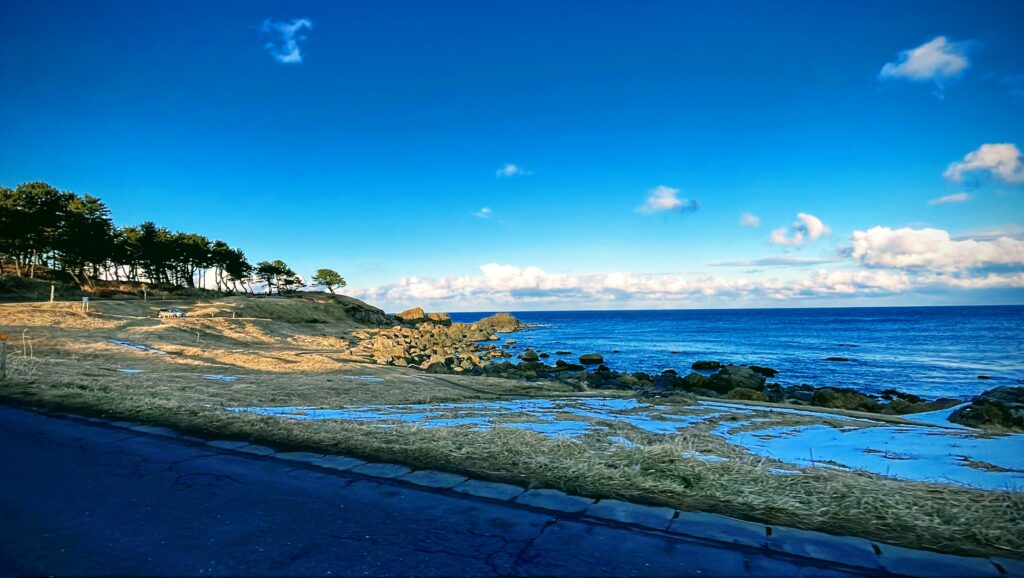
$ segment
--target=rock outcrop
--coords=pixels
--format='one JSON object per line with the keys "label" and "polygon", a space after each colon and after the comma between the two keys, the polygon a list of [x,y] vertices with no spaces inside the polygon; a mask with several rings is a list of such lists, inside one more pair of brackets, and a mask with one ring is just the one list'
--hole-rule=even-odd
{"label": "rock outcrop", "polygon": [[528,326],[510,314],[506,313],[497,313],[493,315],[482,319],[470,325],[472,325],[483,328],[489,328],[492,333],[504,333],[518,331]]}
{"label": "rock outcrop", "polygon": [[989,390],[974,399],[971,404],[952,413],[949,421],[970,427],[1007,429],[1020,431],[1024,430],[1024,386],[1004,386]]}
{"label": "rock outcrop", "polygon": [[418,322],[426,319],[426,313],[421,307],[415,307],[398,313],[395,316],[406,322]]}
{"label": "rock outcrop", "polygon": [[446,313],[426,313],[421,307],[415,307],[396,314],[396,317],[405,323],[410,324],[416,324],[428,322],[448,326],[452,325],[450,316]]}
{"label": "rock outcrop", "polygon": [[485,323],[461,324],[452,324],[448,315],[444,314],[425,313],[420,307],[401,312],[397,317],[404,324],[378,330],[362,330],[354,335],[361,340],[348,352],[353,356],[369,359],[378,364],[417,368],[434,373],[480,372],[480,368],[494,360],[511,357],[510,353],[489,342],[498,339],[494,332],[497,326],[505,328],[523,325],[513,317],[506,314],[496,320],[489,318]]}
{"label": "rock outcrop", "polygon": [[604,363],[604,359],[602,355],[595,353],[587,353],[589,354],[584,354],[579,357],[579,362],[584,365],[595,365]]}

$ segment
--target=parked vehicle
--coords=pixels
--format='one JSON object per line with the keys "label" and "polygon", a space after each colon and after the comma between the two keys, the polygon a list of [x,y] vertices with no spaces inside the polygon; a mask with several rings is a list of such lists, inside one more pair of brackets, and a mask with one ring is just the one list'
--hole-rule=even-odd
{"label": "parked vehicle", "polygon": [[188,316],[184,311],[179,308],[161,308],[158,313],[159,318],[184,318]]}

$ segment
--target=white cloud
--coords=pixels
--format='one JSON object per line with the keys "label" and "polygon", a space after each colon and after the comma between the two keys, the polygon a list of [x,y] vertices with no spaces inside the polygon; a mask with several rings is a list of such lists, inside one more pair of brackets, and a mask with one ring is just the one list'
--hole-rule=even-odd
{"label": "white cloud", "polygon": [[878,269],[858,270],[817,270],[804,277],[792,279],[758,279],[709,276],[655,275],[620,272],[584,275],[548,273],[537,267],[521,267],[493,263],[482,266],[478,275],[432,278],[414,277],[404,278],[395,284],[349,291],[354,297],[398,307],[429,304],[444,309],[465,308],[484,310],[504,306],[533,306],[556,307],[562,304],[584,304],[628,309],[631,305],[664,303],[725,304],[892,295],[928,287],[961,289],[1024,288],[1024,273],[972,275]]}
{"label": "white cloud", "polygon": [[745,227],[752,228],[756,228],[760,226],[761,222],[761,218],[748,212],[746,212],[741,214],[740,219],[740,224]]}
{"label": "white cloud", "polygon": [[935,272],[963,271],[990,266],[1024,266],[1024,240],[1002,237],[989,240],[977,240],[973,239],[953,240],[947,231],[933,228],[914,229],[910,228],[893,229],[877,226],[866,231],[854,231],[852,238],[851,257],[866,265],[873,266],[910,269],[914,268],[929,269]]}
{"label": "white cloud", "polygon": [[952,194],[932,199],[928,201],[928,205],[941,205],[965,202],[970,199],[970,195],[964,191],[960,193]]}
{"label": "white cloud", "polygon": [[760,258],[722,261],[709,262],[707,265],[717,267],[799,267],[824,264],[836,262],[837,258],[817,258],[803,257],[796,255],[778,255]]}
{"label": "white cloud", "polygon": [[1024,273],[1009,273],[1005,274],[990,273],[980,276],[936,274],[921,276],[918,280],[923,285],[934,285],[964,289],[972,289],[1015,288],[1024,287]]}
{"label": "white cloud", "polygon": [[1024,161],[1020,152],[1013,143],[1000,143],[998,144],[984,144],[976,150],[967,154],[962,161],[951,163],[943,175],[948,179],[958,182],[962,181],[966,174],[978,171],[987,173],[1007,184],[1024,184]]}
{"label": "white cloud", "polygon": [[662,212],[674,211],[683,212],[690,212],[694,211],[699,207],[695,200],[682,199],[678,197],[679,190],[668,186],[660,185],[648,191],[648,196],[643,205],[637,207],[636,212],[644,214],[652,214]]}
{"label": "white cloud", "polygon": [[299,47],[299,42],[308,39],[301,31],[313,29],[313,22],[308,19],[296,19],[289,22],[281,21],[273,21],[268,19],[263,22],[262,31],[269,40],[264,46],[276,61],[283,64],[297,64],[303,62],[303,57]]}
{"label": "white cloud", "polygon": [[806,213],[798,213],[797,219],[791,226],[792,230],[787,227],[781,227],[772,231],[769,238],[769,244],[794,247],[801,246],[808,240],[813,241],[832,232],[817,216]]}
{"label": "white cloud", "polygon": [[532,171],[530,171],[511,163],[506,163],[496,171],[496,176],[499,178],[510,178],[516,176],[527,176],[532,174]]}
{"label": "white cloud", "polygon": [[939,36],[922,45],[900,53],[896,61],[885,64],[878,75],[883,79],[903,79],[920,82],[933,81],[940,85],[943,80],[956,77],[969,67],[970,63],[966,55],[968,43],[950,41],[944,36]]}
{"label": "white cloud", "polygon": [[489,207],[484,207],[477,211],[472,214],[478,218],[485,219],[489,219],[492,215],[492,211]]}

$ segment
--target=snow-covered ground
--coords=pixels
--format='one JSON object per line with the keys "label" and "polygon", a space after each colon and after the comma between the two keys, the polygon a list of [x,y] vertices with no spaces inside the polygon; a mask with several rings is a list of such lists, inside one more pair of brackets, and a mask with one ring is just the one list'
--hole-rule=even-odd
{"label": "snow-covered ground", "polygon": [[[290,407],[264,408],[235,408],[231,411],[257,413],[291,419],[316,420],[331,419],[378,423],[389,426],[397,422],[416,424],[421,427],[469,427],[475,429],[507,427],[536,431],[546,436],[575,438],[591,432],[608,431],[610,443],[631,446],[638,442],[628,437],[630,426],[648,434],[673,435],[699,424],[712,423],[712,433],[753,453],[801,467],[825,467],[866,471],[893,477],[928,482],[966,485],[985,489],[1024,491],[1024,435],[988,435],[948,422],[948,417],[956,408],[906,417],[922,425],[901,425],[799,409],[746,406],[722,402],[703,402],[687,407],[650,404],[631,399],[605,398],[573,398],[569,399],[527,399],[491,402],[364,406],[333,409]],[[813,423],[785,424],[779,419],[797,417]],[[719,456],[690,456],[711,461],[724,459]],[[782,467],[780,474],[793,473]]]}

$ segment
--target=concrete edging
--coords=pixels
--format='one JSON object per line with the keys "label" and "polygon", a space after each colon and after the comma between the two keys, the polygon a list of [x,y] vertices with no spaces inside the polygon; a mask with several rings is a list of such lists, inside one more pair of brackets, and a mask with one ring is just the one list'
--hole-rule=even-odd
{"label": "concrete edging", "polygon": [[610,499],[596,500],[551,489],[525,489],[517,485],[473,479],[458,474],[428,469],[415,470],[403,465],[380,462],[369,462],[348,456],[297,451],[280,452],[269,447],[238,440],[204,440],[163,427],[123,421],[112,421],[63,413],[62,416],[130,430],[144,434],[202,443],[221,450],[295,462],[319,468],[355,473],[363,476],[445,491],[452,491],[490,500],[501,501],[594,520],[629,525],[640,531],[651,531],[775,552],[801,558],[830,562],[883,574],[907,576],[990,576],[995,578],[1024,577],[1024,562],[1006,558],[994,559],[962,556],[910,549],[850,536],[838,536],[821,532],[765,525],[705,512],[689,512]]}

